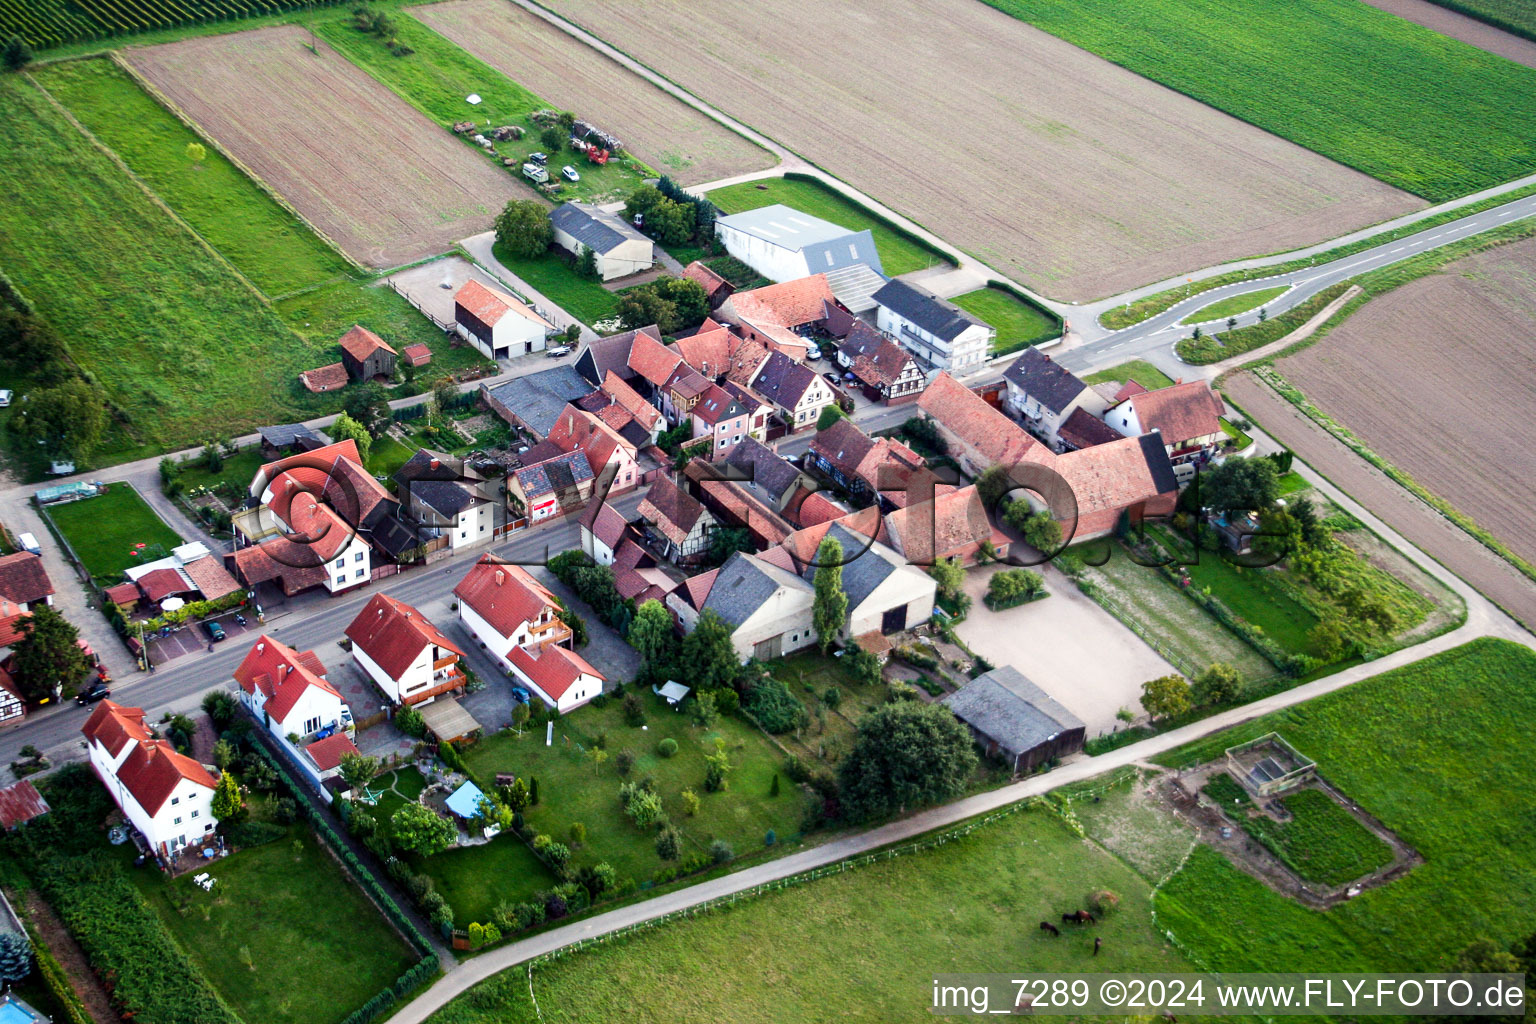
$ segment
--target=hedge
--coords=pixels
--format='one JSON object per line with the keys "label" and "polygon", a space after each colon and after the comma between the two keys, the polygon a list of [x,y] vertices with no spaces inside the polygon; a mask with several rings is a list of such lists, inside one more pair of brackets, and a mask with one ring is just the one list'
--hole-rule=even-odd
{"label": "hedge", "polygon": [[67,1021],[55,1024],[95,1024],[92,1018],[53,954],[34,935],[32,944],[37,971],[57,1005],[63,1009]]}

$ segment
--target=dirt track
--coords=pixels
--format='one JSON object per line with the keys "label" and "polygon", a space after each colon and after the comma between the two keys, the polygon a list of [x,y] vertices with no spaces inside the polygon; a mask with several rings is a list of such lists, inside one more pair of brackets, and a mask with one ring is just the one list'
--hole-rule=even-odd
{"label": "dirt track", "polygon": [[1246,372],[1228,379],[1226,392],[1266,431],[1426,553],[1432,556],[1528,627],[1536,630],[1536,586],[1498,556],[1376,469]]}
{"label": "dirt track", "polygon": [[408,13],[510,78],[559,107],[571,110],[619,136],[637,157],[686,186],[771,167],[777,162],[774,156],[536,16],[503,0],[455,0],[407,9]]}
{"label": "dirt track", "polygon": [[1427,0],[1364,0],[1371,5],[1389,12],[1411,22],[1536,69],[1536,42],[1529,41],[1475,19],[1440,6]]}
{"label": "dirt track", "polygon": [[525,194],[515,182],[321,41],[318,57],[308,50],[309,34],[298,25],[204,37],[127,51],[124,56],[176,105],[357,261],[376,267],[392,267],[446,251],[457,240],[486,229],[505,201]]}
{"label": "dirt track", "polygon": [[1457,261],[1443,272],[1413,281],[1369,302],[1317,344],[1277,363],[1278,371],[1369,446],[1434,493],[1458,506],[1527,560],[1536,561],[1536,540],[1529,528],[1536,503],[1536,452],[1527,439],[1528,424],[1536,417],[1536,350],[1530,343],[1536,328],[1536,239],[1526,239]]}
{"label": "dirt track", "polygon": [[1302,246],[1418,208],[1423,202],[1144,79],[974,0],[853,0],[835,5],[799,0],[721,0],[702,14],[689,0],[549,0],[548,6],[703,98],[1010,275],[1054,298],[1083,301],[1227,259]]}

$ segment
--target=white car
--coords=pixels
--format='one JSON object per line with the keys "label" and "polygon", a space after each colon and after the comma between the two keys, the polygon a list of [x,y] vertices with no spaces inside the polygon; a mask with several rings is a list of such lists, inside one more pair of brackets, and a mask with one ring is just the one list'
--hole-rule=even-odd
{"label": "white car", "polygon": [[572,165],[565,165],[561,170],[562,176],[572,182],[576,182],[580,180],[580,175]]}
{"label": "white car", "polygon": [[13,392],[9,389],[0,389],[0,407],[7,407],[12,403],[13,397]]}

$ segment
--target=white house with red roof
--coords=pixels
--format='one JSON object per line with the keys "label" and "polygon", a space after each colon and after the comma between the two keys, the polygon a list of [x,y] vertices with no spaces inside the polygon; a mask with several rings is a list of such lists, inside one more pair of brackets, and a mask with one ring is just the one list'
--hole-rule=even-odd
{"label": "white house with red roof", "polygon": [[353,713],[338,690],[328,681],[326,668],[313,650],[300,652],[266,635],[260,637],[234,672],[242,704],[292,756],[325,798],[331,799],[323,784],[326,779],[338,773],[342,753],[360,753],[353,741]]}
{"label": "white house with red roof", "polygon": [[622,513],[606,501],[589,502],[579,521],[582,550],[599,565],[612,565],[615,559],[615,553],[629,526]]}
{"label": "white house with red roof", "polygon": [[507,359],[546,349],[546,336],[555,328],[518,299],[470,279],[455,294],[455,328],[458,334],[489,359]]}
{"label": "white house with red roof", "polygon": [[90,764],[128,820],[141,832],[158,856],[169,857],[188,845],[198,843],[215,829],[216,821],[210,808],[217,781],[209,769],[177,751],[166,741],[153,738],[144,724],[144,710],[101,700],[81,730],[86,740]]}
{"label": "white house with red roof", "polygon": [[352,644],[352,655],[357,664],[396,704],[417,705],[431,702],[438,696],[462,688],[467,680],[460,663],[464,652],[415,608],[385,594],[375,594],[344,632]]}
{"label": "white house with red roof", "polygon": [[514,647],[507,657],[516,677],[548,704],[565,713],[585,703],[602,692],[605,677],[576,652],[557,645],[547,645],[541,648]]}
{"label": "white house with red roof", "polygon": [[1220,422],[1224,409],[1222,401],[1203,379],[1131,395],[1103,414],[1105,422],[1125,437],[1138,437],[1157,430],[1173,465],[1207,459],[1226,438]]}

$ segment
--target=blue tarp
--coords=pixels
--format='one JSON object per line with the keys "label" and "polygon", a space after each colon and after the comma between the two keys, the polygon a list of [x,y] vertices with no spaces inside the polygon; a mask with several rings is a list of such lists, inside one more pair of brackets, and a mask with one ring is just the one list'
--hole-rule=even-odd
{"label": "blue tarp", "polygon": [[471,819],[477,817],[480,813],[481,802],[485,799],[482,792],[474,782],[467,782],[447,798],[446,805],[451,812],[462,819]]}

